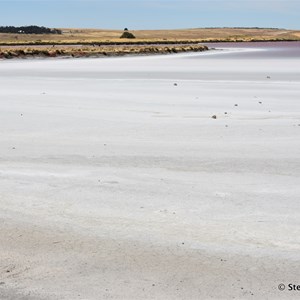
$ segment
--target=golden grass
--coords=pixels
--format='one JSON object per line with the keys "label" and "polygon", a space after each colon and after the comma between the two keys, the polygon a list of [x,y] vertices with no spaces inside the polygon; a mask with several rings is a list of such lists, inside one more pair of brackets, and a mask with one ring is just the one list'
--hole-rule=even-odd
{"label": "golden grass", "polygon": [[119,30],[84,29],[62,29],[63,33],[62,35],[42,35],[10,34],[6,34],[0,33],[0,44],[4,45],[23,44],[82,44],[105,43],[131,43],[131,44],[147,42],[149,43],[154,42],[184,42],[189,43],[196,42],[219,41],[239,41],[292,40],[300,40],[300,31],[293,30],[271,29],[243,29],[221,28],[208,28],[206,29],[193,29],[171,30],[141,30],[131,31],[137,38],[133,40],[123,40],[119,38],[123,31]]}

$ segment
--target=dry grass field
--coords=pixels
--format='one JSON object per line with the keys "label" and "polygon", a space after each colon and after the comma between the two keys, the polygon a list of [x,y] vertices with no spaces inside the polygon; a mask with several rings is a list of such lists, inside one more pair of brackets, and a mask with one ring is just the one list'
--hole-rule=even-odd
{"label": "dry grass field", "polygon": [[208,49],[198,43],[215,42],[272,41],[287,41],[300,40],[300,31],[292,30],[275,29],[241,28],[213,28],[193,29],[171,30],[143,30],[131,31],[136,38],[134,39],[119,39],[123,32],[122,30],[80,29],[71,29],[61,28],[63,34],[10,34],[0,33],[0,58],[34,57],[51,57],[64,56],[81,57],[121,55],[135,54],[176,53],[190,51],[194,52],[207,50]]}
{"label": "dry grass field", "polygon": [[111,43],[125,43],[178,42],[184,42],[189,43],[196,42],[219,41],[264,41],[269,40],[273,41],[280,40],[300,40],[300,30],[268,29],[246,28],[247,29],[237,28],[211,28],[193,29],[171,30],[129,30],[135,35],[136,39],[131,40],[125,39],[119,39],[123,31],[119,30],[89,29],[70,29],[62,28],[63,34],[59,35],[17,34],[0,34],[0,45],[25,44],[74,44]]}

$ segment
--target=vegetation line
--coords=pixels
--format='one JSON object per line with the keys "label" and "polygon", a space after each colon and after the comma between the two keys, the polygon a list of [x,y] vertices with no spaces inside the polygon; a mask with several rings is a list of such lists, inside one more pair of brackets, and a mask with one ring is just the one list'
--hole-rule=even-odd
{"label": "vegetation line", "polygon": [[115,47],[97,47],[93,46],[72,48],[72,47],[64,47],[56,48],[58,47],[44,48],[26,48],[22,49],[14,48],[0,48],[0,59],[24,58],[37,57],[73,57],[77,58],[82,57],[90,57],[113,56],[135,55],[158,54],[166,54],[188,52],[198,52],[207,51],[209,47],[202,45],[188,45],[166,46],[156,46],[152,46],[140,47],[129,46]]}
{"label": "vegetation line", "polygon": [[40,26],[33,25],[29,26],[23,26],[19,27],[11,26],[0,26],[0,33],[4,33],[23,34],[62,34],[62,31],[59,29],[51,29],[46,27]]}
{"label": "vegetation line", "polygon": [[281,38],[259,39],[226,38],[222,39],[207,39],[185,40],[138,40],[106,41],[87,41],[46,41],[10,42],[0,42],[0,46],[54,46],[71,46],[75,45],[98,46],[108,46],[117,45],[115,46],[124,45],[179,45],[186,45],[204,43],[215,43],[228,42],[232,43],[241,42],[281,42],[285,41],[287,42],[300,41],[300,38]]}

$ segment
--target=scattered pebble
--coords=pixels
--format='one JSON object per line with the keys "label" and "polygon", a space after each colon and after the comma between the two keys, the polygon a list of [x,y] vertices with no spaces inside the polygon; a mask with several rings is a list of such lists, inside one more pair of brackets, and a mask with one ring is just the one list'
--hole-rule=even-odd
{"label": "scattered pebble", "polygon": [[239,105],[237,104],[233,105],[237,107]]}
{"label": "scattered pebble", "polygon": [[259,100],[259,104],[262,104],[261,100],[260,102]]}
{"label": "scattered pebble", "polygon": [[224,112],[224,114],[229,114],[226,112]]}
{"label": "scattered pebble", "polygon": [[178,84],[176,83],[174,83],[174,86],[178,86]]}
{"label": "scattered pebble", "polygon": [[271,77],[269,76],[265,77],[268,79],[271,79]]}
{"label": "scattered pebble", "polygon": [[212,116],[213,119],[217,119],[217,116],[215,115]]}
{"label": "scattered pebble", "polygon": [[13,147],[11,148],[14,150],[17,148]]}

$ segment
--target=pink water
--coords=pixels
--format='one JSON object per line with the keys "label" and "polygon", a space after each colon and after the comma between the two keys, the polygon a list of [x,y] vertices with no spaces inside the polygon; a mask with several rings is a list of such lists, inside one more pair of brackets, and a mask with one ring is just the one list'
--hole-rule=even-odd
{"label": "pink water", "polygon": [[[298,42],[255,42],[233,43],[206,43],[210,48],[214,48],[220,51],[223,49],[236,49],[240,48],[246,50],[258,50],[256,51],[248,51],[240,52],[224,53],[227,57],[244,58],[260,58],[264,59],[273,58],[300,58],[300,41]],[[224,58],[222,54],[217,57]]]}

